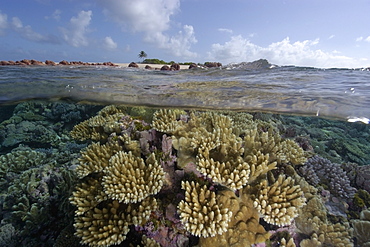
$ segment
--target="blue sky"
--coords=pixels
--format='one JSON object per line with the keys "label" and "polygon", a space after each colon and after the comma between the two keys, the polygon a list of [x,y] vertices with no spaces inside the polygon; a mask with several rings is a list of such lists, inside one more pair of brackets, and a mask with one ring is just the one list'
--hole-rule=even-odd
{"label": "blue sky", "polygon": [[76,61],[101,62],[105,61],[120,62],[140,61],[138,54],[143,50],[148,54],[148,58],[156,58],[168,61],[186,62],[191,61],[195,62],[216,61],[225,64],[236,62],[248,62],[264,58],[275,64],[323,67],[370,67],[370,1],[360,0],[284,0],[115,0],[17,0],[17,1],[0,1],[0,60],[34,59],[43,61],[47,59],[58,62],[62,60]]}

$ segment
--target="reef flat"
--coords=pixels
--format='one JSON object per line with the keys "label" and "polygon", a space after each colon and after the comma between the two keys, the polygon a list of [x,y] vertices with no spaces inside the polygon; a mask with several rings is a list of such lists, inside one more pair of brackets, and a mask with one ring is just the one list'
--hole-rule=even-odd
{"label": "reef flat", "polygon": [[370,164],[369,125],[308,117],[259,113],[173,109],[159,109],[118,105],[101,106],[59,102],[29,101],[0,107],[0,175],[1,203],[0,246],[293,246],[370,246],[370,181]]}

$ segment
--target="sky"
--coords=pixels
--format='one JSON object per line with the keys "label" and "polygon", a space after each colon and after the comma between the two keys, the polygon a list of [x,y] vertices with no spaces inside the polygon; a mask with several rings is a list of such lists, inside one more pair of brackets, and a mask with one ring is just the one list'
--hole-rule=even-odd
{"label": "sky", "polygon": [[364,0],[182,0],[18,0],[14,1],[2,0],[0,4],[0,60],[11,60],[34,59],[38,60],[100,62],[109,61],[119,63],[142,61],[137,55],[144,50],[148,58],[155,58],[167,61],[203,63],[207,61],[220,62],[225,65],[231,63],[249,62],[261,59],[266,59],[273,64],[317,67],[321,68],[338,67],[354,68],[361,67],[370,67],[370,0]]}

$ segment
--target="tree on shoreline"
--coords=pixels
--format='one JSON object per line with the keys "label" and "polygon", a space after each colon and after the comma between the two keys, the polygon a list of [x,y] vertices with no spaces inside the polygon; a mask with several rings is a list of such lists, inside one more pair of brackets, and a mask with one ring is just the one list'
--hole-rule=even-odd
{"label": "tree on shoreline", "polygon": [[145,51],[140,51],[139,55],[137,56],[142,59],[147,57],[147,53],[146,55]]}

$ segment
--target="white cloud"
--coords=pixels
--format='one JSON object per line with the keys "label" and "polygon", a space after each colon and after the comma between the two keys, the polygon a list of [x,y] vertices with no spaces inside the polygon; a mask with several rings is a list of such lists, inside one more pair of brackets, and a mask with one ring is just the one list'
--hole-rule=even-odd
{"label": "white cloud", "polygon": [[56,21],[60,21],[61,10],[57,9],[52,13],[52,15],[50,16],[45,16],[45,19],[55,19]]}
{"label": "white cloud", "polygon": [[4,34],[4,30],[8,27],[7,19],[7,15],[6,14],[2,14],[0,11],[0,36]]}
{"label": "white cloud", "polygon": [[336,35],[331,35],[327,38],[329,39],[333,39],[335,36]]}
{"label": "white cloud", "polygon": [[234,32],[230,29],[224,28],[219,28],[218,31],[221,32],[232,33]]}
{"label": "white cloud", "polygon": [[163,47],[170,49],[172,54],[179,57],[193,58],[197,56],[197,54],[193,52],[190,51],[191,44],[193,44],[197,42],[195,35],[193,26],[189,25],[184,25],[183,27],[183,31],[179,31],[177,35],[170,38],[169,42],[167,43],[168,47]]}
{"label": "white cloud", "polygon": [[196,41],[193,27],[189,25],[184,25],[182,30],[178,31],[178,33],[172,36],[167,33],[169,31],[171,24],[171,16],[180,11],[180,0],[139,0],[141,1],[123,0],[119,1],[113,0],[97,0],[104,8],[103,12],[107,17],[120,25],[123,31],[130,31],[144,33],[144,41],[155,45],[159,48],[169,50],[174,56],[181,56],[194,57],[196,54],[190,51],[191,44],[194,44]]}
{"label": "white cloud", "polygon": [[77,17],[72,17],[68,25],[68,28],[61,28],[64,40],[69,44],[75,47],[86,46],[88,45],[88,40],[86,36],[86,34],[89,30],[88,29],[92,16],[92,12],[93,11],[90,10],[86,11],[81,11],[79,12]]}
{"label": "white cloud", "polygon": [[14,30],[18,33],[24,38],[31,41],[41,42],[52,43],[59,43],[58,39],[55,37],[51,35],[43,35],[34,31],[30,25],[28,25],[24,26],[21,20],[17,17],[13,17],[12,20],[11,24]]}
{"label": "white cloud", "polygon": [[365,38],[361,36],[355,39],[357,40],[355,41],[359,42],[363,41],[370,42],[370,36],[369,36]]}
{"label": "white cloud", "polygon": [[272,43],[266,47],[262,47],[252,43],[240,35],[231,37],[231,40],[222,44],[213,44],[211,50],[208,54],[209,59],[225,63],[252,61],[264,58],[273,64],[284,65],[308,66],[328,68],[329,67],[360,67],[364,65],[360,62],[366,62],[366,60],[360,60],[344,56],[337,55],[337,52],[325,52],[319,49],[315,49],[315,46],[319,43],[319,39],[311,40],[299,41],[292,43],[288,37],[279,42]]}
{"label": "white cloud", "polygon": [[104,49],[109,50],[115,50],[117,47],[117,43],[113,41],[113,39],[109,36],[107,37],[105,37],[103,43],[103,45]]}

